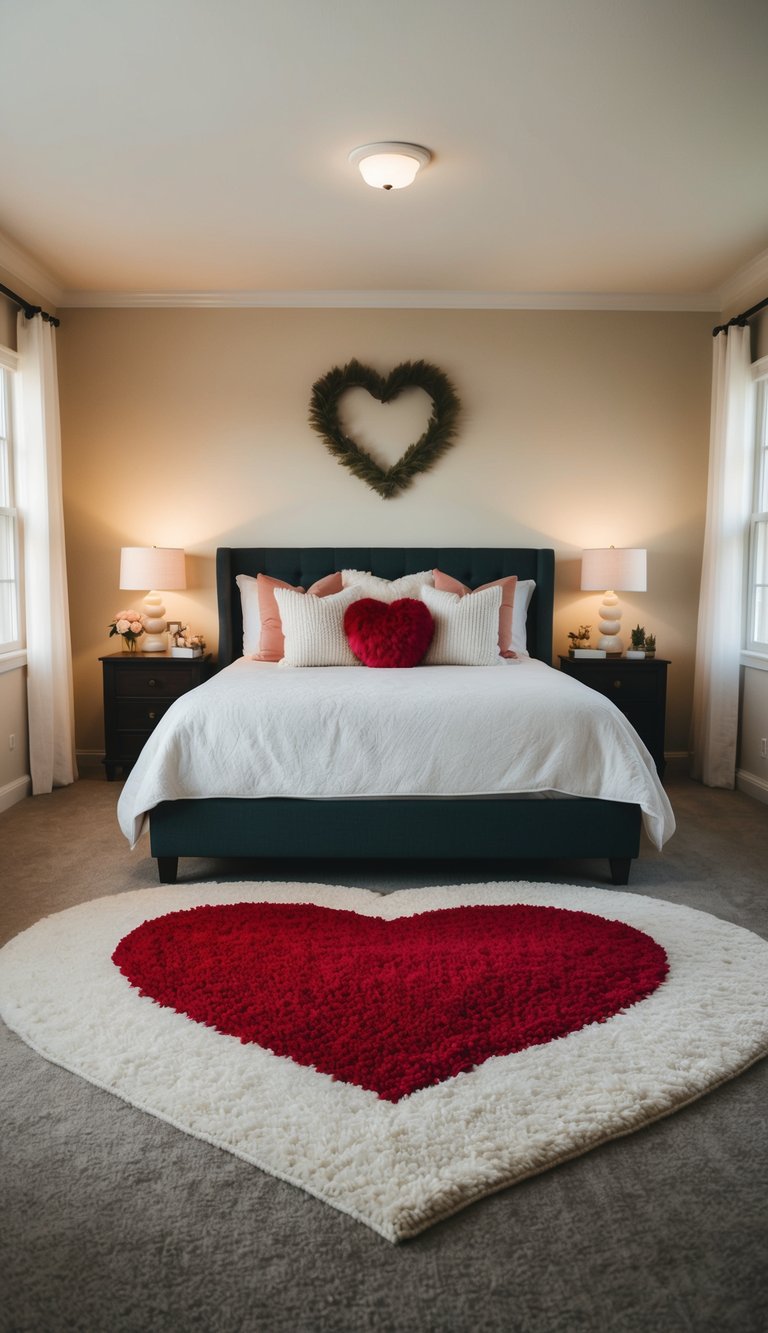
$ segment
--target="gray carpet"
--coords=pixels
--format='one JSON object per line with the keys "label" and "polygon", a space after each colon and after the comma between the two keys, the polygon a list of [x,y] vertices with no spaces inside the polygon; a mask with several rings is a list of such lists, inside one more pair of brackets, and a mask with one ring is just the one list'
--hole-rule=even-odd
{"label": "gray carpet", "polygon": [[[522,1333],[764,1333],[768,1327],[766,1265],[768,1230],[767,1060],[667,1120],[487,1199],[399,1247],[293,1188],[140,1112],[44,1061],[3,1028],[0,1156],[0,1329],[9,1333],[149,1333],[158,1330],[277,1333],[282,1330],[483,1330]],[[23,803],[0,817],[0,938],[4,941],[42,916],[98,896],[152,886],[157,880],[145,846],[130,854],[114,820],[117,785],[93,780]],[[768,809],[738,793],[711,791],[678,777],[667,783],[680,828],[663,855],[646,847],[633,869],[630,890],[705,910],[768,937],[765,859]],[[407,885],[519,878],[609,885],[603,863],[545,864],[239,864],[181,861],[181,876],[198,880],[233,878],[307,880],[346,883],[387,891]]]}

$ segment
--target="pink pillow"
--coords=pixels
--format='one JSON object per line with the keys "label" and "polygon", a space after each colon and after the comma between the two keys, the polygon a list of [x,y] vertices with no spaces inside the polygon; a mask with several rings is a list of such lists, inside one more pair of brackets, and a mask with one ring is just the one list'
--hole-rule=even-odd
{"label": "pink pillow", "polygon": [[428,649],[434,632],[434,622],[430,611],[422,601],[412,598],[400,598],[389,604],[373,598],[361,598],[351,604],[344,613],[344,630],[352,652],[366,666],[379,668],[414,667],[422,660]]}
{"label": "pink pillow", "polygon": [[470,595],[473,591],[479,592],[492,587],[502,587],[502,598],[499,617],[499,646],[500,656],[504,658],[516,658],[518,654],[511,649],[513,608],[517,576],[509,576],[493,581],[473,590],[450,576],[436,569],[433,571],[434,585],[437,590],[450,592],[461,596]]}
{"label": "pink pillow", "polygon": [[[253,654],[254,660],[277,662],[284,657],[284,638],[279,610],[274,594],[276,588],[289,588],[303,594],[305,590],[273,577],[260,573],[257,577],[257,590],[261,623],[259,647],[259,652]],[[342,591],[342,576],[339,572],[328,575],[314,583],[308,590],[308,595],[325,597]]]}

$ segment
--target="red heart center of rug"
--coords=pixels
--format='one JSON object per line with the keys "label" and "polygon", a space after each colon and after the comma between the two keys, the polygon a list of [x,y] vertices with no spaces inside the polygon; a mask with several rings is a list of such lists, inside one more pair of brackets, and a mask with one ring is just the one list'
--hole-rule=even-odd
{"label": "red heart center of rug", "polygon": [[308,904],[242,903],[196,907],[144,922],[119,943],[112,960],[142,994],[224,1034],[264,1048],[392,1101],[470,1070],[487,1060],[566,1036],[588,1024],[602,1021],[653,993],[669,971],[665,952],[652,938],[632,926],[584,912],[528,905],[458,907],[389,920]]}
{"label": "red heart center of rug", "polygon": [[432,615],[426,605],[417,599],[405,598],[386,603],[370,598],[362,598],[347,608],[344,618],[344,630],[352,651],[364,665],[371,667],[414,667],[422,660],[431,642],[434,626]]}

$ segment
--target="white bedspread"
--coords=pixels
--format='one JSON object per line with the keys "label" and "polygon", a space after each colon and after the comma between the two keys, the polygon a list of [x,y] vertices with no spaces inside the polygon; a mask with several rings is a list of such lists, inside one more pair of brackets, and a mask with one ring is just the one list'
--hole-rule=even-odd
{"label": "white bedspread", "polygon": [[132,846],[140,838],[147,812],[162,801],[186,798],[302,797],[307,798],[464,796],[557,793],[639,804],[650,841],[659,849],[674,830],[674,816],[651,757],[630,724],[609,700],[541,662],[525,660],[486,667],[433,667],[377,670],[351,667],[293,669],[242,658],[175,702],[156,727],[127,779],[117,808],[121,827]]}

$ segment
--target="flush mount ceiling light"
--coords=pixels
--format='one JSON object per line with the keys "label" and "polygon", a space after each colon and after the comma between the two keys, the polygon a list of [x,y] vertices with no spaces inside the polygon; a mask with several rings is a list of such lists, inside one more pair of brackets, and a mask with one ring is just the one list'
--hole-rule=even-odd
{"label": "flush mount ceiling light", "polygon": [[358,166],[364,180],[372,187],[387,190],[404,188],[412,183],[419,169],[430,162],[432,155],[428,149],[414,144],[398,142],[381,142],[358,147],[349,154],[349,161]]}

